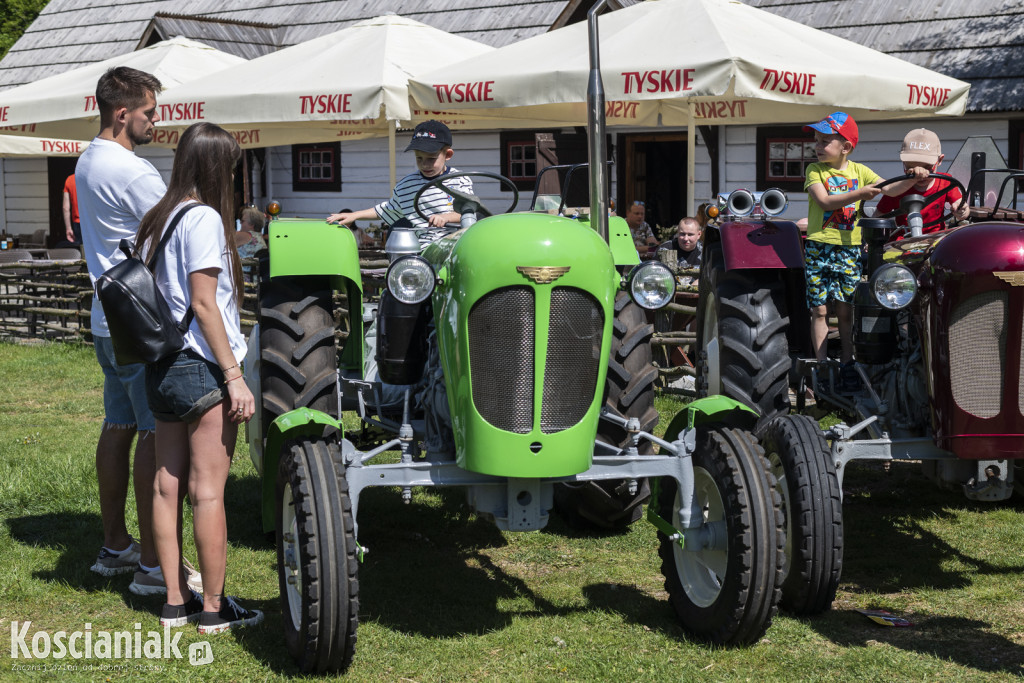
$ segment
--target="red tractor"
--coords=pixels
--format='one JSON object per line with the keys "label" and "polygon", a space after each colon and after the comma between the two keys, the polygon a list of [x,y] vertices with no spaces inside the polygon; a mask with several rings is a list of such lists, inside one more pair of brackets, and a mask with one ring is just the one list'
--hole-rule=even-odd
{"label": "red tractor", "polygon": [[[837,392],[839,361],[811,361],[800,231],[794,223],[775,219],[786,205],[782,192],[734,192],[720,199],[721,216],[705,233],[704,257],[699,286],[697,396],[722,394],[744,402],[760,414],[756,430],[777,477],[785,509],[787,537],[787,573],[781,606],[806,615],[829,609],[839,581],[843,549],[841,498],[844,467],[851,459],[921,461],[925,474],[942,486],[961,490],[970,500],[998,502],[1024,490],[1024,238],[1024,211],[1017,209],[1017,185],[1024,171],[985,167],[984,156],[1000,158],[989,138],[970,138],[952,165],[954,173],[972,159],[969,189],[954,179],[952,185],[972,200],[970,222],[922,235],[921,207],[944,199],[944,193],[905,196],[897,213],[906,215],[909,234],[898,235],[894,215],[861,220],[867,249],[863,280],[854,297],[854,340],[856,367],[863,388],[845,395]],[[844,421],[823,432],[808,411],[809,389],[818,407],[837,414]]]}

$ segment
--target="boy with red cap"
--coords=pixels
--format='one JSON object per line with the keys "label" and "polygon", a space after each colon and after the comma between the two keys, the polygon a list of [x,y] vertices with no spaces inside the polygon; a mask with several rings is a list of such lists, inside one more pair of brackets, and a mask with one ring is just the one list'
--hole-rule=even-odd
{"label": "boy with red cap", "polygon": [[881,192],[873,186],[882,179],[866,166],[847,159],[858,143],[858,129],[853,117],[844,112],[834,112],[817,123],[805,126],[804,130],[814,132],[817,162],[807,166],[805,186],[809,196],[807,235],[805,246],[805,271],[807,286],[807,301],[811,316],[811,339],[816,358],[820,361],[826,360],[827,318],[827,302],[834,299],[841,343],[840,391],[853,392],[859,389],[860,382],[853,364],[852,326],[853,322],[852,296],[861,276],[860,261],[861,237],[858,219],[863,201],[876,197]]}
{"label": "boy with red cap", "polygon": [[[882,215],[900,208],[900,201],[904,195],[916,194],[925,196],[944,193],[944,197],[924,206],[920,211],[924,224],[923,233],[929,233],[939,231],[945,227],[941,221],[946,204],[950,206],[954,215],[960,219],[966,219],[969,214],[969,208],[959,189],[946,180],[928,177],[928,173],[936,173],[944,158],[938,136],[930,130],[921,128],[910,131],[905,137],[901,147],[900,158],[903,163],[905,173],[915,176],[914,184],[898,195],[890,196],[887,188],[886,195],[878,202],[875,215]],[[898,225],[907,226],[906,215],[899,215],[894,217]],[[907,182],[900,182],[892,186],[900,189],[907,187]]]}

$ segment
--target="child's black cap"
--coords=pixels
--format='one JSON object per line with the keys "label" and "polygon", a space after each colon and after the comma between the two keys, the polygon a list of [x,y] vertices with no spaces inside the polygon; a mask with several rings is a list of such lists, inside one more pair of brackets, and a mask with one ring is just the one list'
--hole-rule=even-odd
{"label": "child's black cap", "polygon": [[452,135],[450,129],[440,121],[430,120],[419,124],[415,127],[412,140],[404,151],[418,150],[430,153],[439,152],[443,147],[452,147]]}

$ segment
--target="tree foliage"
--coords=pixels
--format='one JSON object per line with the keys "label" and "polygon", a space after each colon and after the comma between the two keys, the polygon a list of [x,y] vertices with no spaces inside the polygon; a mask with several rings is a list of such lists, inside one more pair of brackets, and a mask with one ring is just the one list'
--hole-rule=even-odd
{"label": "tree foliage", "polygon": [[31,24],[46,5],[49,0],[0,0],[0,60],[4,57],[9,50],[21,36],[27,27]]}

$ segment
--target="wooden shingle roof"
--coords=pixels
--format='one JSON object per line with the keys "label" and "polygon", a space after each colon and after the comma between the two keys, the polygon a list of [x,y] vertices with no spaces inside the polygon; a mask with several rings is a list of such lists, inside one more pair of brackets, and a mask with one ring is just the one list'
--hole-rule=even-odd
{"label": "wooden shingle roof", "polygon": [[[155,30],[159,40],[176,31],[217,48],[248,58],[269,47],[266,42],[274,39],[281,48],[345,28],[352,23],[390,12],[497,47],[547,31],[564,11],[571,0],[505,0],[496,3],[483,0],[122,0],[52,0],[0,63],[0,90],[16,86],[131,51]],[[219,25],[215,20],[231,20]]]}
{"label": "wooden shingle roof", "polygon": [[968,112],[1004,112],[1024,110],[1024,3],[1018,0],[901,0],[895,3],[891,0],[744,0],[748,4],[825,31],[916,64],[971,83]]}

